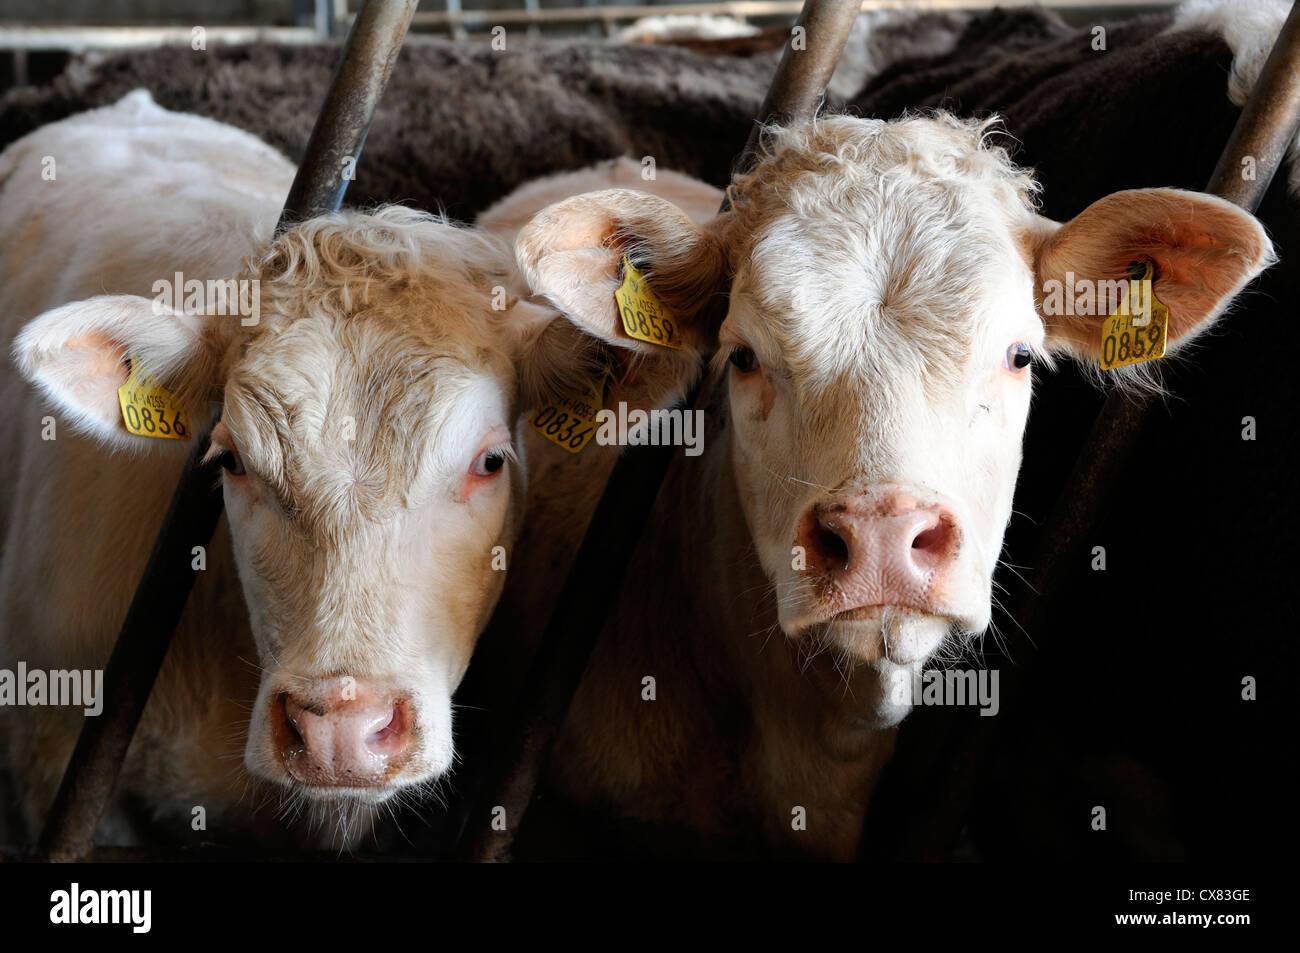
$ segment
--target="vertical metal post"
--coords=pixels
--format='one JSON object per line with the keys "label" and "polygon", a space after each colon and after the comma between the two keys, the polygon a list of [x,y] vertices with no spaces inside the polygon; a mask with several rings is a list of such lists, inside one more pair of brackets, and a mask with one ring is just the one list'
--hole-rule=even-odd
{"label": "vertical metal post", "polygon": [[359,158],[373,116],[398,56],[419,0],[367,0],[353,22],[342,58],[308,142],[305,156],[285,203],[278,228],[282,230],[296,222],[338,209]]}
{"label": "vertical metal post", "polygon": [[327,40],[331,34],[331,27],[333,0],[293,0],[292,7],[294,22],[296,26],[311,26],[321,40]]}
{"label": "vertical metal post", "polygon": [[333,27],[332,4],[331,0],[315,0],[314,20],[313,24],[318,36],[322,40],[327,40],[333,34]]}
{"label": "vertical metal post", "polygon": [[[86,720],[41,835],[42,854],[51,861],[78,860],[91,850],[95,828],[108,800],[195,579],[191,561],[191,547],[209,543],[222,509],[221,497],[214,490],[215,472],[198,464],[207,444],[207,431],[196,439],[106,669],[103,714]],[[368,0],[355,21],[284,208],[278,228],[337,209],[348,183],[343,160],[358,158],[375,109],[394,64],[418,0]]]}
{"label": "vertical metal post", "polygon": [[[471,822],[466,829],[468,858],[483,861],[509,860],[513,839],[525,817],[554,740],[578,686],[599,633],[619,594],[621,582],[676,450],[672,447],[640,447],[626,449],[616,463],[548,625],[519,701],[511,728],[494,737],[488,784],[476,800],[473,790],[466,795],[480,823]],[[803,32],[799,50],[788,43],[757,119],[760,124],[792,121],[813,116],[860,9],[860,0],[807,0],[794,28]],[[757,125],[733,168],[744,171],[754,163],[761,140],[761,127]],[[487,821],[491,807],[504,806],[509,826],[508,831],[492,831]],[[688,397],[688,406],[694,404],[697,392]]]}
{"label": "vertical metal post", "polygon": [[445,0],[445,10],[448,15],[448,26],[450,37],[454,40],[460,41],[467,38],[467,31],[459,15],[463,12],[461,0]]}
{"label": "vertical metal post", "polygon": [[752,129],[744,148],[733,167],[733,174],[748,171],[758,157],[763,124],[784,125],[796,120],[813,116],[822,100],[862,4],[841,0],[807,0],[792,29],[792,39],[786,43],[772,83],[759,110],[758,121]]}
{"label": "vertical metal post", "polygon": [[[527,30],[527,35],[531,38],[535,38],[541,36],[541,28],[538,22],[534,21],[529,23]],[[524,0],[524,6],[527,11],[531,13],[536,14],[540,12],[540,0]]]}
{"label": "vertical metal post", "polygon": [[[862,852],[864,856],[944,860],[965,821],[994,732],[990,719],[975,718],[958,724],[945,719],[937,736],[910,737],[904,726],[893,764],[888,768],[868,817]],[[1082,565],[1083,537],[1096,523],[1151,415],[1151,401],[1113,392],[1106,399],[1040,537],[1040,551],[1029,600],[1018,616],[1019,624],[1042,645],[1046,623],[1057,612],[1056,596],[1068,567]],[[1300,4],[1294,4],[1205,190],[1251,211],[1256,210],[1300,129]],[[1007,690],[1023,673],[1004,672],[1002,682],[1003,711],[1015,692]],[[1243,177],[1243,160],[1253,159],[1254,178]]]}

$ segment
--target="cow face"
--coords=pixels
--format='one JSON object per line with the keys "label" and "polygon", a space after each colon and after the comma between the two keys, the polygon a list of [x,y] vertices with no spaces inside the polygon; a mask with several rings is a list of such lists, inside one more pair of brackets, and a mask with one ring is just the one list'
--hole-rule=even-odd
{"label": "cow face", "polygon": [[[989,623],[992,579],[1011,507],[1035,364],[1059,353],[1094,362],[1104,316],[1048,306],[1054,282],[1120,284],[1133,261],[1155,263],[1155,296],[1170,308],[1169,339],[1172,348],[1199,331],[1271,258],[1270,244],[1254,218],[1218,198],[1170,190],[1136,190],[1106,197],[1064,227],[1032,211],[1033,179],[985,142],[986,125],[941,117],[884,122],[838,117],[771,132],[768,157],[729,190],[734,209],[698,230],[659,200],[616,190],[558,204],[520,233],[520,262],[536,286],[566,308],[594,308],[609,291],[608,263],[630,249],[664,293],[685,308],[727,291],[730,303],[716,333],[715,383],[726,390],[729,467],[758,559],[775,591],[781,628],[789,637],[829,645],[878,668],[919,665],[952,633],[977,633]],[[587,255],[595,277],[551,273],[560,234],[601,237]],[[697,322],[696,333],[713,335],[709,322]]]}
{"label": "cow face", "polygon": [[729,396],[734,477],[762,566],[775,587],[782,629],[792,636],[830,642],[864,658],[910,663],[930,654],[953,624],[968,632],[982,630],[989,621],[991,579],[1010,509],[1030,400],[1031,359],[1044,356],[1044,328],[1034,312],[1031,275],[1009,234],[980,218],[950,223],[926,217],[927,198],[918,190],[805,221],[780,211],[760,230],[735,272],[729,311],[719,333],[719,371]]}
{"label": "cow face", "polygon": [[253,774],[330,804],[374,802],[446,772],[453,759],[451,698],[503,585],[507,553],[518,531],[524,497],[522,470],[515,457],[517,413],[587,369],[589,336],[550,310],[510,297],[513,269],[505,249],[489,238],[410,210],[391,208],[372,215],[346,214],[312,220],[273,240],[239,280],[259,283],[258,322],[169,311],[144,298],[115,295],[67,305],[30,322],[15,345],[19,364],[82,428],[115,446],[156,454],[172,444],[127,433],[116,399],[131,362],[166,388],[192,424],[205,420],[209,400],[223,401],[223,415],[213,430],[206,459],[219,463],[230,534],[262,673],[248,731],[244,763]]}

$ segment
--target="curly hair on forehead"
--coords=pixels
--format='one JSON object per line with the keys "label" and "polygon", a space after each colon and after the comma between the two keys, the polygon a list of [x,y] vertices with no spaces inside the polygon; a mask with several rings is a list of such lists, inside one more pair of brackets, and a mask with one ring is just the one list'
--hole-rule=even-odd
{"label": "curly hair on forehead", "polygon": [[269,313],[291,319],[308,316],[347,317],[375,302],[400,298],[418,284],[422,293],[475,290],[485,292],[504,283],[513,268],[508,250],[492,236],[454,223],[442,216],[401,206],[385,206],[370,212],[339,212],[310,219],[278,235],[258,254],[246,260],[247,276],[262,282],[262,301]]}
{"label": "curly hair on forehead", "polygon": [[881,354],[913,359],[929,381],[953,387],[959,386],[978,339],[991,276],[1017,255],[1014,235],[1032,216],[1037,185],[1031,173],[1016,166],[993,138],[997,119],[966,120],[940,111],[886,122],[839,115],[765,130],[763,159],[730,188],[733,216],[728,229],[730,262],[746,274],[745,289],[790,368],[805,380],[831,379],[857,373]]}
{"label": "curly hair on forehead", "polygon": [[254,282],[255,322],[246,325],[241,316],[209,315],[194,328],[201,342],[182,365],[144,343],[136,355],[196,419],[206,416],[208,403],[222,400],[225,381],[252,348],[309,317],[333,324],[341,341],[364,347],[362,337],[409,342],[411,347],[431,348],[472,361],[498,349],[507,314],[493,306],[499,289],[510,286],[514,267],[510,254],[498,240],[481,231],[453,223],[446,217],[400,206],[387,206],[368,211],[339,212],[307,220],[272,238],[243,260],[241,267],[227,283]]}
{"label": "curly hair on forehead", "polygon": [[883,179],[900,176],[939,187],[953,203],[999,207],[1011,218],[1034,211],[1039,187],[1031,171],[1013,164],[1006,148],[993,140],[1001,131],[1000,118],[964,119],[942,110],[911,114],[889,121],[834,114],[787,126],[771,125],[764,130],[762,158],[751,171],[737,176],[727,191],[741,234],[752,234],[757,225],[775,215],[790,213],[814,218],[880,194]]}

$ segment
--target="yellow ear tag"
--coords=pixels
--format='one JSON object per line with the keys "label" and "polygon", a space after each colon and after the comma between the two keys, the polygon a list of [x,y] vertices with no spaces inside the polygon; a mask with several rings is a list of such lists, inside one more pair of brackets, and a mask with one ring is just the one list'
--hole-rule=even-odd
{"label": "yellow ear tag", "polygon": [[576,390],[563,395],[540,409],[531,422],[532,428],[551,442],[571,453],[577,454],[591,441],[597,429],[596,416],[603,407],[606,385],[611,371],[608,365],[585,389]]}
{"label": "yellow ear tag", "polygon": [[681,332],[667,309],[655,294],[644,277],[625,254],[622,260],[624,280],[615,293],[615,299],[621,316],[624,331],[630,337],[653,344],[679,350],[684,348],[685,343]]}
{"label": "yellow ear tag", "polygon": [[128,356],[130,371],[128,378],[117,390],[125,428],[132,434],[149,437],[168,439],[189,439],[190,432],[181,409],[175,402],[170,393],[151,379],[140,374],[138,362]]}
{"label": "yellow ear tag", "polygon": [[1131,265],[1128,294],[1121,300],[1115,312],[1103,322],[1101,348],[1101,369],[1106,370],[1142,363],[1162,357],[1166,351],[1169,309],[1156,298],[1154,292],[1154,265],[1149,261]]}

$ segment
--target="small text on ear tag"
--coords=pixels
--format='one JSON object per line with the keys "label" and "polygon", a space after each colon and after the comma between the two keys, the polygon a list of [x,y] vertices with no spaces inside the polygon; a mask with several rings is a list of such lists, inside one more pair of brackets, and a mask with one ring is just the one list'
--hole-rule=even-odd
{"label": "small text on ear tag", "polygon": [[603,372],[596,376],[588,386],[562,395],[539,410],[531,420],[532,428],[551,442],[571,453],[578,453],[591,441],[597,429],[596,416],[603,407],[606,385],[611,371],[607,365]]}
{"label": "small text on ear tag", "polygon": [[131,434],[164,439],[189,439],[190,433],[183,412],[166,389],[148,377],[141,375],[138,361],[128,357],[130,372],[127,379],[118,389],[119,402],[125,427]]}
{"label": "small text on ear tag", "polygon": [[1127,295],[1122,298],[1114,313],[1103,321],[1101,347],[1101,366],[1104,371],[1141,363],[1162,357],[1166,351],[1169,309],[1156,298],[1154,292],[1154,266],[1150,261],[1134,263],[1130,270]]}
{"label": "small text on ear tag", "polygon": [[630,337],[653,344],[680,350],[685,346],[681,332],[668,310],[654,293],[646,279],[625,255],[622,260],[624,280],[615,293],[615,298],[622,320],[624,331]]}

